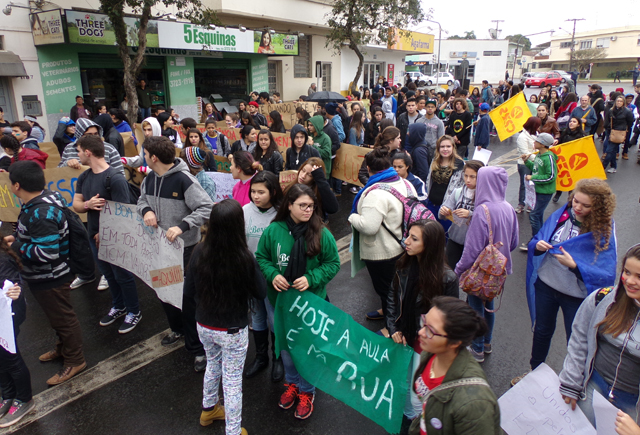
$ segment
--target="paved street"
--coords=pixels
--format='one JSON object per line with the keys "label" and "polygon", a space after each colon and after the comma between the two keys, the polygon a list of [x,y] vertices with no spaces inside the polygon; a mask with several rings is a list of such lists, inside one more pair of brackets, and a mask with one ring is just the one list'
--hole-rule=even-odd
{"label": "paved street", "polygon": [[[110,294],[96,291],[97,282],[72,292],[73,302],[83,330],[88,370],[65,385],[47,389],[45,381],[59,369],[60,362],[40,363],[37,357],[52,347],[54,334],[31,295],[27,291],[28,317],[21,330],[19,342],[25,360],[30,369],[38,411],[15,427],[0,433],[41,434],[113,434],[136,433],[173,434],[224,434],[222,421],[204,429],[198,423],[201,399],[203,375],[193,372],[193,359],[181,344],[168,348],[160,346],[160,340],[168,326],[164,313],[153,291],[141,284],[139,290],[143,319],[132,333],[122,336],[118,335],[116,326],[100,327],[97,322],[110,308]],[[319,391],[316,397],[314,414],[307,422],[294,419],[292,410],[286,411],[278,408],[277,401],[284,388],[279,384],[271,384],[268,369],[255,378],[244,382],[243,426],[252,434],[385,434],[384,430],[349,407]],[[513,274],[508,278],[494,333],[494,350],[483,365],[495,394],[500,395],[508,389],[510,379],[528,369],[532,335],[524,288],[527,255],[516,250],[513,254]],[[348,247],[350,229],[346,221],[354,196],[346,188],[340,200],[342,210],[331,218],[329,226],[342,248],[343,267],[327,288],[332,302],[370,330],[379,330],[383,322],[365,321],[364,314],[379,305],[365,269],[351,280]],[[634,147],[628,161],[620,161],[618,171],[608,180],[619,198],[615,214],[619,256],[639,240],[636,219],[639,208],[636,184],[640,170]],[[560,370],[566,350],[563,328],[559,326],[547,363],[556,371]],[[491,161],[515,157],[515,137],[500,144],[494,137],[490,149],[494,152]],[[505,165],[510,175],[507,200],[517,205],[518,179],[514,161]],[[519,215],[521,241],[527,241],[531,235],[527,213]],[[560,203],[548,206],[547,216],[566,202],[566,193]],[[253,359],[253,344],[249,345],[248,361]],[[579,93],[585,93],[586,85],[579,84]],[[537,89],[526,90],[528,96]]]}

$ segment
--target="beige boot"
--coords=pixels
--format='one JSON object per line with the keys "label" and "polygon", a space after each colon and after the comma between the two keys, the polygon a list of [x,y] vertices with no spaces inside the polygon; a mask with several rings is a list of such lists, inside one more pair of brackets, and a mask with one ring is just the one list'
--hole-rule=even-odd
{"label": "beige boot", "polygon": [[217,403],[212,410],[208,411],[202,411],[200,419],[200,424],[203,426],[207,426],[213,423],[213,421],[220,420],[225,420],[225,411],[223,406]]}

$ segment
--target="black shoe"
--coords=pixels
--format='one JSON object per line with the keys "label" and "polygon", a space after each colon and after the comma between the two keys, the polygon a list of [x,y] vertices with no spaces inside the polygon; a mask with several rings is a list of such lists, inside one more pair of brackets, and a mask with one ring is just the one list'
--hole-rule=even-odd
{"label": "black shoe", "polygon": [[272,366],[271,379],[273,383],[277,383],[281,382],[284,378],[284,368],[282,358],[276,358],[275,351],[275,342],[276,344],[275,334],[272,332],[270,333],[272,342],[271,346],[272,354]]}
{"label": "black shoe", "polygon": [[195,371],[199,373],[200,372],[204,372],[206,368],[207,364],[207,360],[205,355],[200,355],[202,356],[197,356],[195,357],[194,366]]}
{"label": "black shoe", "polygon": [[268,330],[260,331],[253,330],[252,333],[254,339],[256,354],[254,361],[246,367],[244,375],[247,379],[254,377],[261,371],[267,368],[269,364],[268,348],[269,332]]}
{"label": "black shoe", "polygon": [[179,339],[183,337],[183,334],[176,332],[172,331],[161,340],[161,344],[164,346],[167,346],[172,344],[179,340]]}
{"label": "black shoe", "polygon": [[557,192],[552,199],[553,202],[556,203],[558,202],[560,197],[562,193],[561,192]]}

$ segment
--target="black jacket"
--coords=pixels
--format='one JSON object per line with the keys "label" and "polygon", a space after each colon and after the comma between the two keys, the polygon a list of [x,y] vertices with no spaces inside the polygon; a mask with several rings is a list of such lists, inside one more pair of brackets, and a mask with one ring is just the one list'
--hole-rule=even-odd
{"label": "black jacket", "polygon": [[279,151],[275,151],[267,158],[260,158],[259,161],[265,171],[270,171],[278,176],[283,169],[283,159],[281,154]]}
{"label": "black jacket", "polygon": [[71,137],[66,134],[66,130],[70,125],[60,122],[58,125],[53,137],[53,141],[57,148],[59,152],[60,156],[62,156],[65,147],[70,143],[75,141],[75,137]]}
{"label": "black jacket", "polygon": [[[406,137],[407,132],[409,125],[408,111],[400,115],[397,119],[396,123],[396,127],[400,130],[400,136],[402,141],[401,143],[401,147],[404,148]],[[424,117],[417,111],[417,117],[414,121],[414,124],[419,119]]]}
{"label": "black jacket", "polygon": [[[367,168],[366,162],[367,161],[363,160],[361,167],[358,173],[358,178],[360,182],[364,185],[367,183],[370,177]],[[389,157],[390,163],[393,163],[393,159],[395,155],[395,154],[401,152],[399,149],[397,149],[390,152]]]}
{"label": "black jacket", "polygon": [[464,146],[470,144],[470,136],[471,128],[467,128],[472,124],[472,117],[471,113],[467,111],[460,113],[454,111],[450,113],[448,122],[446,126],[446,134],[457,137],[460,142],[459,146]]}
{"label": "black jacket", "polygon": [[633,126],[634,121],[634,117],[632,113],[629,109],[625,107],[618,109],[614,107],[610,110],[606,112],[604,120],[604,127],[609,134],[612,128],[615,130],[631,130]]}
{"label": "black jacket", "polygon": [[578,128],[573,131],[568,127],[561,131],[559,140],[559,144],[567,143],[568,142],[579,139],[585,136],[583,129]]}
{"label": "black jacket", "polygon": [[365,128],[364,145],[374,145],[376,139],[379,133],[379,123],[372,120],[367,125]]}
{"label": "black jacket", "polygon": [[307,160],[312,157],[320,158],[319,152],[316,148],[309,145],[305,143],[298,154],[293,147],[286,149],[286,157],[285,170],[298,170],[303,163]]}
{"label": "black jacket", "polygon": [[321,204],[320,216],[323,216],[323,213],[332,214],[339,212],[339,204],[335,195],[331,189],[322,168],[319,168],[314,171],[311,174],[314,180]]}
{"label": "black jacket", "polygon": [[337,150],[339,149],[341,145],[339,137],[337,131],[331,122],[327,122],[323,128],[324,133],[328,135],[331,140],[332,145],[331,150],[332,156],[336,154]]}
{"label": "black jacket", "polygon": [[101,114],[94,119],[94,122],[102,127],[104,140],[115,148],[121,156],[125,156],[124,149],[124,143],[123,139],[121,135],[115,127],[111,118],[109,114]]}

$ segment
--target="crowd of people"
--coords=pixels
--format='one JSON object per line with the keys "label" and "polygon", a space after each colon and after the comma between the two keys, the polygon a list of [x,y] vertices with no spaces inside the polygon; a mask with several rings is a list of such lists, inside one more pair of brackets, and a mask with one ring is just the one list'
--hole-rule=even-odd
{"label": "crowd of people", "polygon": [[[577,402],[593,423],[588,411],[593,389],[607,395],[621,411],[621,424],[632,427],[637,418],[638,385],[637,350],[628,344],[640,314],[640,250],[636,245],[627,252],[616,284],[615,196],[605,180],[579,180],[565,204],[544,221],[544,212],[550,201],[559,202],[557,158],[550,148],[602,130],[606,165],[615,168],[621,143],[623,159],[638,139],[640,85],[635,99],[616,91],[606,100],[597,84],[581,98],[567,89],[541,89],[536,116],[529,117],[517,139],[520,187],[517,205],[506,202],[507,170],[468,158],[469,147],[488,148],[493,128],[488,112],[524,89],[507,81],[493,87],[485,81],[470,93],[460,87],[439,92],[420,90],[411,82],[399,89],[385,82],[353,94],[350,104],[333,102],[318,106],[316,114],[296,109],[297,124],[289,130],[292,145],[282,157],[272,134],[286,132],[278,111],[262,116],[259,105],[280,99],[280,94],[252,93],[250,101],[238,103],[239,113],[220,113],[209,103],[202,108],[203,133],[193,118],[179,118],[171,109],[151,114],[141,103],[143,139],[137,156],[125,157],[121,134],[134,128],[123,108],[98,107],[95,116],[79,96],[69,116],[61,119],[53,138],[61,158],[59,167],[89,168],[79,176],[72,202],[68,205],[60,194],[46,189],[44,173],[48,156],[37,146],[45,131],[34,120],[16,121],[0,140],[5,156],[0,159],[0,170],[8,171],[12,191],[23,203],[15,231],[0,242],[0,269],[15,285],[6,293],[13,301],[15,335],[25,318],[23,289],[28,287],[57,334],[56,346],[39,357],[42,362],[62,359],[63,367],[46,382],[52,386],[68,381],[86,368],[80,326],[71,302],[70,291],[95,281],[100,272],[99,290],[110,290],[112,306],[98,324],[105,328],[119,321],[118,334],[130,333],[143,318],[134,274],[98,258],[100,213],[108,199],[133,205],[146,226],[163,228],[170,243],[179,237],[183,241],[185,278],[181,308],[161,301],[171,332],[161,339],[161,346],[183,340],[198,372],[204,372],[201,426],[225,419],[227,435],[247,434],[242,425],[242,383],[271,366],[271,381],[286,383],[277,406],[294,409],[294,418],[305,420],[313,414],[316,387],[302,377],[288,351],[275,355],[274,308],[282,291],[309,291],[328,301],[327,286],[340,270],[339,250],[326,222],[338,209],[344,183],[331,175],[332,160],[342,142],[369,148],[357,177],[363,187],[351,186],[355,195],[348,220],[354,232],[354,252],[365,265],[381,308],[362,315],[385,323],[378,333],[413,349],[413,359],[406,369],[410,387],[404,408],[403,433],[500,433],[500,410],[480,365],[492,350],[492,335],[506,276],[512,273],[512,250],[527,251],[527,295],[534,329],[530,368],[534,369],[546,360],[560,307],[569,351],[560,377],[562,394],[574,408]],[[0,427],[10,427],[34,409],[29,368],[20,354],[0,349]],[[216,203],[216,186],[205,172],[216,171],[215,155],[227,157],[235,184],[231,198]],[[529,211],[532,238],[522,244],[517,215]],[[125,180],[125,167],[136,168],[145,177],[138,189]],[[223,119],[229,127],[240,128],[240,139],[232,143],[216,126]],[[278,176],[282,170],[298,170],[294,182],[283,191]],[[537,199],[532,210],[525,205],[525,183],[533,182]],[[75,239],[84,231],[91,250],[81,253]],[[87,215],[86,230],[68,210]],[[251,334],[256,356],[245,362]],[[419,218],[405,212],[407,206],[418,212]]]}

